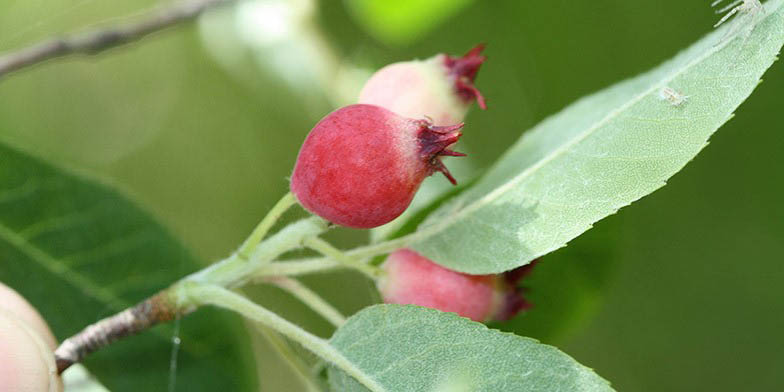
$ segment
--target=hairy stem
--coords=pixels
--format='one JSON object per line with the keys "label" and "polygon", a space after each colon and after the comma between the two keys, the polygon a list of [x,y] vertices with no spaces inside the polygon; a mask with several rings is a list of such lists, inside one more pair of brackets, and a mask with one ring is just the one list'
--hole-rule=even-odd
{"label": "hairy stem", "polygon": [[[327,257],[313,257],[289,260],[284,262],[276,262],[268,266],[270,275],[299,275],[313,273],[337,268],[341,266],[337,259],[328,255]],[[387,254],[399,249],[404,248],[413,242],[409,235],[391,240],[374,244],[359,247],[345,251],[337,250],[347,257],[367,263],[373,257]],[[268,270],[265,266],[262,272],[267,272]]]}
{"label": "hairy stem", "polygon": [[288,261],[282,261],[266,264],[255,271],[254,278],[259,279],[270,276],[295,276],[328,271],[344,267],[343,265],[327,257],[318,257]]}
{"label": "hairy stem", "polygon": [[234,0],[187,0],[176,4],[151,11],[142,17],[140,21],[124,25],[106,28],[44,41],[22,49],[0,56],[0,76],[56,58],[79,54],[84,55],[94,55],[111,48],[134,42],[154,33],[185,22],[191,21],[205,11],[216,6],[232,3]]}
{"label": "hairy stem", "polygon": [[[85,330],[63,342],[56,352],[58,368],[60,373],[72,364],[80,361],[87,355],[123,337],[137,333],[158,323],[166,322],[195,310],[194,306],[183,298],[184,286],[196,284],[227,288],[239,287],[252,280],[263,280],[270,281],[291,293],[336,326],[342,325],[346,318],[315,293],[295,280],[286,277],[346,267],[358,270],[375,281],[381,274],[380,269],[362,261],[359,256],[369,257],[373,255],[387,253],[400,247],[400,243],[396,240],[360,248],[344,253],[319,237],[330,225],[321,218],[314,216],[292,223],[260,243],[255,243],[263,238],[277,219],[292,203],[293,197],[285,196],[262,221],[243,246],[248,245],[248,257],[240,257],[239,252],[204,269],[187,276],[160,293],[131,308],[89,326]],[[305,246],[324,254],[325,258],[313,258],[290,262],[272,262],[286,252]]]}
{"label": "hairy stem", "polygon": [[240,248],[238,253],[241,258],[248,259],[250,258],[253,251],[256,247],[264,238],[270,229],[287,210],[297,202],[295,198],[291,192],[289,192],[281,198],[273,207],[256,227]]}
{"label": "hairy stem", "polygon": [[57,349],[55,353],[59,373],[74,363],[81,361],[85,356],[121,338],[135,334],[156,324],[170,321],[175,318],[193,311],[195,307],[184,299],[184,287],[192,282],[230,287],[237,287],[249,281],[254,275],[255,270],[269,263],[282,254],[301,246],[307,238],[321,234],[327,229],[328,225],[322,218],[311,217],[289,225],[257,246],[254,250],[249,259],[244,259],[235,254],[200,271],[185,277],[165,290],[133,307],[91,325],[76,335],[65,340]]}
{"label": "hairy stem", "polygon": [[284,319],[273,312],[253,302],[242,296],[222,287],[211,285],[188,284],[184,287],[189,304],[197,305],[204,305],[208,304],[224,308],[238,313],[246,318],[257,322],[271,328],[290,339],[300,344],[321,358],[344,371],[366,387],[372,391],[385,391],[382,387],[373,379],[359,369],[340,352],[333,347],[327,340],[318,337],[306,331],[300,327]]}
{"label": "hairy stem", "polygon": [[352,257],[360,259],[368,259],[377,256],[389,253],[407,246],[412,242],[412,236],[409,235],[387,241],[355,248],[345,253]]}
{"label": "hairy stem", "polygon": [[[363,248],[346,253],[317,237],[329,228],[329,224],[321,218],[314,216],[292,223],[262,242],[266,234],[283,213],[296,202],[292,194],[286,194],[273,208],[243,244],[238,252],[180,280],[165,290],[133,307],[91,325],[76,335],[65,340],[56,351],[56,361],[59,372],[80,361],[87,355],[121,338],[138,333],[158,323],[166,322],[195,310],[196,306],[188,301],[186,287],[196,284],[225,288],[239,287],[254,279],[262,279],[272,282],[295,296],[337,327],[345,323],[345,317],[315,293],[297,281],[285,276],[325,270],[341,266],[358,270],[375,281],[381,274],[380,269],[362,261],[357,255],[367,256],[380,252],[387,252],[398,247],[395,241]],[[297,262],[272,262],[286,252],[303,246],[308,247],[321,253],[327,257]]]}
{"label": "hairy stem", "polygon": [[315,250],[345,266],[362,272],[373,280],[376,280],[380,275],[380,271],[379,269],[368,264],[341,251],[322,239],[317,237],[310,237],[305,240],[304,245],[309,248]]}
{"label": "hairy stem", "polygon": [[265,281],[275,285],[288,292],[308,306],[336,327],[339,327],[345,323],[346,319],[341,313],[319,295],[297,280],[283,276],[277,276],[275,277],[270,277],[264,280]]}
{"label": "hairy stem", "polygon": [[409,244],[411,239],[407,237],[400,238],[380,243],[355,248],[347,251],[335,250],[343,256],[340,257],[348,257],[353,260],[348,264],[340,262],[340,260],[330,255],[324,255],[327,257],[313,257],[274,262],[261,267],[256,270],[256,279],[268,276],[292,276],[303,275],[328,271],[344,267],[355,268],[354,263],[368,263],[372,257],[386,254],[405,247]]}
{"label": "hairy stem", "polygon": [[240,258],[237,254],[214,264],[183,279],[183,281],[191,281],[217,285],[229,288],[241,286],[252,278],[255,272],[282,254],[289,251],[303,246],[307,239],[321,234],[328,228],[328,224],[322,219],[315,216],[298,221],[287,226],[263,242],[257,245],[247,260]]}

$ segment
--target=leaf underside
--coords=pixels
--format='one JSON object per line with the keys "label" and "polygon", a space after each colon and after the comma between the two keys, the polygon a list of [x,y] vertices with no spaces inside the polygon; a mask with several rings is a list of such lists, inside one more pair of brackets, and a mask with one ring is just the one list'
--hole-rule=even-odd
{"label": "leaf underside", "polygon": [[[590,370],[555,348],[530,339],[489,329],[485,326],[453,314],[415,306],[377,305],[365,309],[349,319],[345,325],[338,329],[330,341],[333,346],[380,386],[379,391],[445,391],[551,391],[555,390],[574,391],[612,391],[608,383]],[[337,368],[330,368],[329,373],[330,385],[334,391],[348,392],[369,390]]]}
{"label": "leaf underside", "polygon": [[[727,121],[758,84],[762,75],[775,60],[784,40],[784,10],[781,0],[768,2],[761,17],[742,13],[735,21],[708,35],[674,58],[649,72],[582,99],[528,131],[475,185],[439,208],[405,242],[424,255],[449,268],[472,274],[498,273],[512,269],[559,248],[590,228],[596,222],[659,188],[707,145],[709,137]],[[676,94],[667,100],[662,90],[666,87]]]}

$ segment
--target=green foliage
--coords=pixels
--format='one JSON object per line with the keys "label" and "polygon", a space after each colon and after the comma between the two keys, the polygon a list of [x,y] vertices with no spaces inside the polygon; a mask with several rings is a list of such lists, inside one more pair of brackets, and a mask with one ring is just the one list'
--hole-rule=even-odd
{"label": "green foliage", "polygon": [[[752,385],[773,390],[780,380],[781,346],[775,338],[782,326],[776,264],[781,247],[780,173],[766,169],[779,167],[776,104],[782,78],[769,78],[757,98],[731,126],[741,133],[724,132],[708,153],[663,192],[617,218],[628,217],[619,236],[596,238],[597,228],[546,257],[526,283],[536,306],[530,314],[499,327],[530,336],[546,337],[576,328],[575,317],[596,304],[606,253],[595,244],[624,251],[621,283],[614,280],[607,307],[597,324],[564,349],[597,369],[622,389],[699,390],[735,390],[749,387],[747,374],[758,374]],[[302,114],[301,102],[291,101],[285,89],[268,87],[275,81],[261,79],[262,93],[247,84],[237,85],[204,55],[198,38],[187,28],[100,58],[48,64],[0,81],[0,95],[5,96],[0,135],[56,160],[66,159],[119,180],[133,189],[201,254],[210,258],[225,254],[284,190],[298,144],[315,118]],[[327,5],[320,10],[336,44],[361,61],[376,64],[462,48],[479,40],[488,42],[491,60],[481,74],[483,92],[491,99],[491,111],[472,113],[468,124],[484,133],[460,143],[472,143],[471,161],[487,163],[527,124],[591,89],[646,66],[708,27],[713,16],[705,6],[672,1],[635,5],[632,13],[625,2],[576,3],[568,2],[515,2],[483,3],[438,26],[439,18],[429,18],[423,25],[438,30],[428,40],[399,51],[378,47],[353,28],[340,7]],[[13,2],[0,6],[5,49],[106,19],[96,8],[116,16],[130,13],[95,1],[79,2],[58,1],[71,7],[52,13],[53,4]],[[100,377],[135,381],[132,387],[162,388],[166,381],[170,329],[158,327],[159,340],[148,334],[119,343],[89,365],[105,367]],[[347,277],[313,275],[322,292],[340,304],[363,303],[364,291],[347,288]],[[231,340],[231,333],[201,329],[197,338],[188,329],[216,315],[202,310],[183,322],[184,346]],[[14,287],[32,285],[39,277],[30,271],[22,278],[7,275],[7,246],[0,240],[0,279]],[[177,378],[181,388],[191,385],[185,378],[212,375],[216,367],[192,366],[190,353],[180,352],[180,372],[194,368],[192,375]],[[271,372],[261,387],[274,391],[283,374],[274,370],[273,357],[260,353],[261,371]],[[69,317],[72,331],[114,311],[107,306],[91,318]],[[393,235],[408,234],[431,209],[420,210]],[[333,234],[346,248],[359,242],[357,233],[339,231]],[[674,84],[689,99],[671,112],[685,113],[698,97]],[[157,368],[155,377],[132,368],[149,366],[152,358]],[[737,68],[725,67],[729,74],[745,69],[745,56],[739,56]],[[301,316],[297,323],[311,329],[318,321]],[[141,358],[135,352],[148,340],[149,355]],[[410,7],[404,22],[424,13]],[[575,302],[576,313],[557,311]],[[290,310],[285,301],[278,302],[281,315]],[[6,169],[4,154],[0,154],[0,175]],[[399,22],[399,29],[420,27]],[[137,9],[150,1],[132,1]],[[556,8],[560,23],[552,24],[553,17]],[[184,266],[175,278],[192,269]],[[264,294],[264,301],[279,301]],[[738,364],[737,354],[748,360]]]}
{"label": "green foliage", "polygon": [[[59,340],[76,333],[90,322],[117,312],[147,297],[198,267],[197,262],[166,230],[135,205],[108,187],[53,167],[35,158],[0,144],[0,279],[26,297],[42,314]],[[242,340],[246,337],[240,325],[211,315],[197,315],[182,322],[181,340],[176,383],[178,390],[210,389],[251,390],[254,382],[248,371]],[[120,342],[90,358],[86,365],[108,388],[119,390],[167,390],[173,331],[167,327],[159,327],[150,332]]]}
{"label": "green foliage", "polygon": [[[784,39],[784,12],[781,0],[767,3],[767,13],[747,36],[747,29],[731,25],[710,34],[682,53],[654,70],[585,98],[540,124],[519,140],[477,184],[436,211],[411,238],[412,248],[447,267],[469,273],[496,273],[512,269],[561,247],[591,227],[593,223],[661,187],[706,145],[710,136],[731,117],[733,112],[750,94],[758,84],[761,76],[774,61]],[[677,105],[661,97],[663,88],[669,88],[689,98]],[[733,29],[734,35],[727,36],[728,29]],[[749,22],[748,17],[734,23]]]}
{"label": "green foliage", "polygon": [[[345,325],[338,329],[330,341],[335,348],[387,391],[550,391],[555,390],[582,391],[611,391],[609,384],[594,373],[554,347],[541,344],[534,340],[489,329],[483,325],[455,315],[421,307],[392,305],[377,305],[368,308],[351,317]],[[368,391],[336,367],[329,370],[330,383],[334,391]]]}
{"label": "green foliage", "polygon": [[400,45],[408,43],[420,37],[431,30],[454,14],[473,2],[473,0],[400,0],[390,1],[368,0],[347,0],[346,3],[354,14],[358,22],[373,35],[380,40],[387,43]]}

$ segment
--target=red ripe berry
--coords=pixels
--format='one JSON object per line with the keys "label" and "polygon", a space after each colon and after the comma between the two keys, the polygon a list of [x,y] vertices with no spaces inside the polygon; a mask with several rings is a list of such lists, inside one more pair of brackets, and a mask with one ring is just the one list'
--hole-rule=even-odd
{"label": "red ripe berry", "polygon": [[461,57],[455,57],[444,54],[439,54],[429,59],[421,61],[417,60],[391,64],[376,72],[365,84],[360,94],[359,102],[381,106],[403,116],[413,118],[422,118],[427,115],[438,125],[454,124],[462,121],[471,103],[476,100],[482,109],[486,108],[484,98],[473,83],[480,67],[486,58],[480,54],[485,46],[480,44]]}
{"label": "red ripe berry", "polygon": [[483,322],[498,320],[507,320],[531,306],[523,297],[520,290],[516,287],[519,280],[529,272],[533,263],[504,274],[492,275],[469,275],[447,269],[409,249],[402,249],[390,254],[382,267],[387,274],[379,281],[379,288],[385,303],[410,304],[432,308],[447,312],[453,312],[476,321]]}
{"label": "red ripe berry", "polygon": [[408,206],[424,178],[438,171],[442,172],[454,185],[455,180],[440,160],[440,156],[460,156],[464,155],[448,149],[460,138],[463,124],[447,126],[433,126],[429,121],[405,118],[378,106],[359,104],[338,109],[325,117],[311,130],[300,150],[291,180],[291,191],[306,209],[336,224],[357,228],[372,228],[387,223],[401,214]]}

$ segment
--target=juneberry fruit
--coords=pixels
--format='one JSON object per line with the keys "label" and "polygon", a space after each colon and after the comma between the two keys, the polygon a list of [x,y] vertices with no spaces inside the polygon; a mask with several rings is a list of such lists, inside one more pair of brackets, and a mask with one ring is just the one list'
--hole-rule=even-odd
{"label": "juneberry fruit", "polygon": [[486,108],[484,98],[473,83],[480,67],[486,58],[480,54],[485,45],[478,45],[462,57],[455,57],[444,54],[439,54],[428,59],[394,63],[379,70],[366,82],[359,96],[359,103],[371,104],[381,106],[405,117],[416,118],[431,117],[436,125],[456,124],[462,121],[472,102],[476,101],[482,109]]}
{"label": "juneberry fruit", "polygon": [[452,184],[457,183],[440,160],[440,156],[463,156],[449,149],[461,136],[462,123],[448,126],[434,126],[428,119],[413,119],[404,117],[378,106],[362,104],[356,104],[339,109],[324,117],[310,132],[300,150],[291,179],[290,189],[302,206],[311,212],[339,225],[357,228],[371,228],[387,223],[401,214],[408,206],[424,178],[438,171],[442,172]]}
{"label": "juneberry fruit", "polygon": [[447,269],[410,249],[401,249],[390,254],[382,266],[386,274],[379,281],[378,286],[385,303],[417,305],[454,313],[481,322],[508,320],[521,311],[530,308],[531,304],[522,297],[522,289],[517,288],[517,283],[530,271],[533,263],[503,274],[491,275],[470,275]]}

